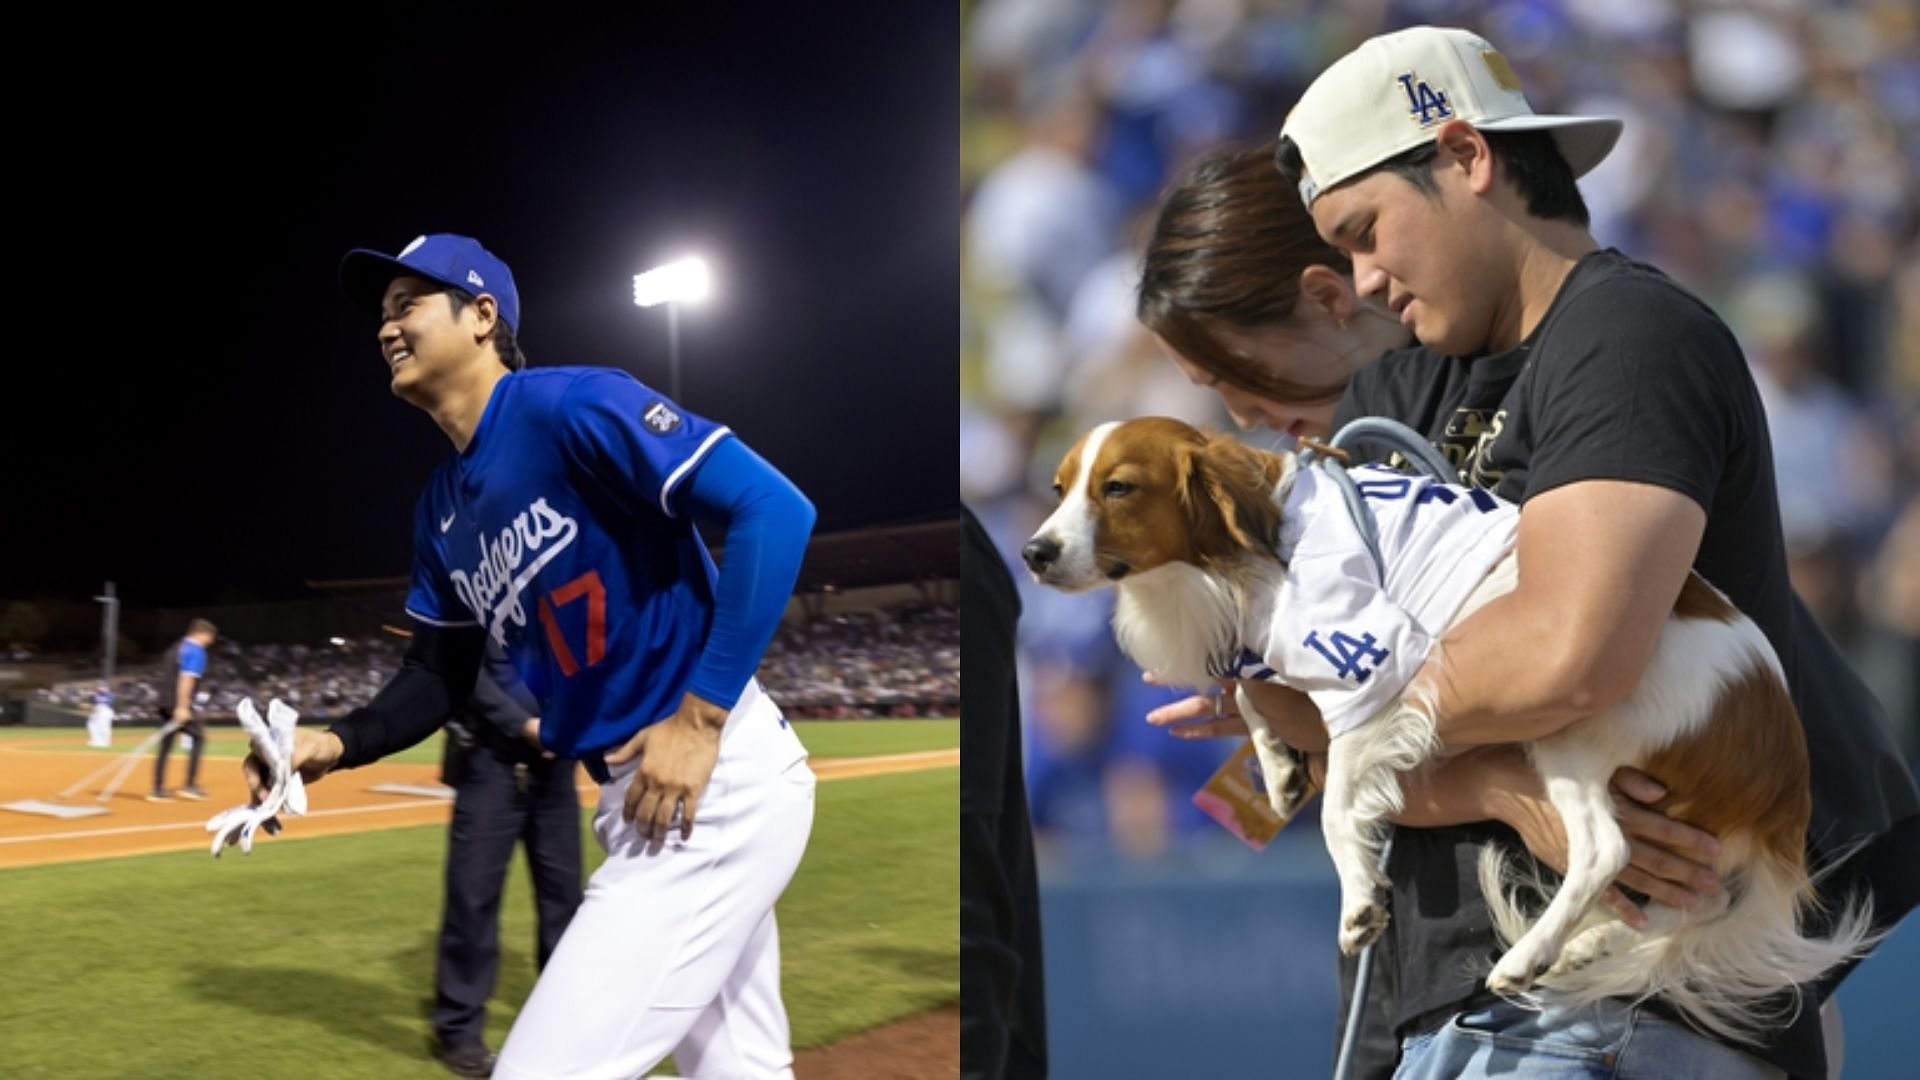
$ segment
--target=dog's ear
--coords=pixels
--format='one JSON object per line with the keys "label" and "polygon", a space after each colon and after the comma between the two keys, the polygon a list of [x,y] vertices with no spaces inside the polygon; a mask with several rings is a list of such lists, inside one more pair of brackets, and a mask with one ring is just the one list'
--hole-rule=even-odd
{"label": "dog's ear", "polygon": [[1273,496],[1281,463],[1225,435],[1209,435],[1204,444],[1184,446],[1182,497],[1198,528],[1214,525],[1224,531],[1226,539],[1238,549],[1275,555],[1280,513]]}

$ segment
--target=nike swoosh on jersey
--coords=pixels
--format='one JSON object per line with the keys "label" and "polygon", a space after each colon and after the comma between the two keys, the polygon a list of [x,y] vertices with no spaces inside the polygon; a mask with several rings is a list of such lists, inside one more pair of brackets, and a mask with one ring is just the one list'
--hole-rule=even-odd
{"label": "nike swoosh on jersey", "polygon": [[445,519],[440,522],[440,529],[444,534],[449,530],[454,521],[457,516],[457,511],[455,514],[451,514]]}

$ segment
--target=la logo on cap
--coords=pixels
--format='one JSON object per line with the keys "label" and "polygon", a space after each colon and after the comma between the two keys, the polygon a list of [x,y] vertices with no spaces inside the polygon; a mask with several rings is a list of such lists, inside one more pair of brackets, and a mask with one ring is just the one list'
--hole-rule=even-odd
{"label": "la logo on cap", "polygon": [[1283,124],[1281,135],[1292,142],[1299,158],[1298,184],[1303,203],[1309,207],[1326,191],[1395,156],[1431,140],[1442,125],[1462,120],[1485,132],[1548,131],[1576,179],[1595,167],[1617,141],[1622,125],[1616,118],[1535,113],[1527,101],[1512,65],[1482,36],[1456,28],[1419,26],[1373,37],[1332,64],[1307,87]]}
{"label": "la logo on cap", "polygon": [[1420,127],[1425,128],[1455,118],[1446,90],[1435,90],[1428,81],[1419,78],[1411,71],[1397,76],[1397,82],[1407,97],[1410,114]]}

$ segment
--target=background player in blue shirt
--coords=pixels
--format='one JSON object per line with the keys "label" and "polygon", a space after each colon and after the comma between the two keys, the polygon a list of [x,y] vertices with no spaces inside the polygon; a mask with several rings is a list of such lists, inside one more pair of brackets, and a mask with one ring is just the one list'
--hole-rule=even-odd
{"label": "background player in blue shirt", "polygon": [[[603,787],[593,828],[609,854],[515,1024],[497,1062],[495,1077],[640,1076],[671,1052],[685,1075],[790,1076],[787,1020],[780,999],[774,905],[798,865],[812,824],[814,779],[804,749],[752,676],[790,596],[815,515],[804,495],[723,426],[689,413],[621,371],[586,367],[522,369],[519,298],[508,267],[471,238],[442,234],[419,237],[396,256],[356,249],[340,266],[348,294],[380,318],[378,339],[395,394],[431,415],[457,450],[431,477],[413,515],[415,562],[408,606],[417,630],[403,667],[371,703],[322,732],[300,730],[293,763],[308,779],[368,762],[422,740],[469,697],[487,637],[498,642],[542,707],[541,743],[581,762]],[[725,571],[717,571],[693,525],[697,518],[726,528]],[[256,797],[264,793],[259,762],[248,760]]]}
{"label": "background player in blue shirt", "polygon": [[195,800],[206,800],[207,793],[198,786],[197,778],[205,745],[205,726],[192,712],[194,697],[207,665],[207,649],[217,637],[217,627],[207,619],[196,618],[190,622],[185,636],[170,649],[163,669],[166,673],[160,691],[160,705],[163,721],[163,731],[155,763],[154,783],[147,801],[156,802],[170,801],[172,797],[165,785],[166,764],[175,740],[184,731],[190,743],[186,782],[177,792],[180,797]]}

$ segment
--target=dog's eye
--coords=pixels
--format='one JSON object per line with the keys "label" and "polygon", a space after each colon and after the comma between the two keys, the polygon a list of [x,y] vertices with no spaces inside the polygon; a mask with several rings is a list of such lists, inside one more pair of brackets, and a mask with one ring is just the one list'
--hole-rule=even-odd
{"label": "dog's eye", "polygon": [[1103,494],[1109,498],[1117,498],[1125,496],[1134,490],[1134,485],[1120,480],[1108,480],[1103,489]]}
{"label": "dog's eye", "polygon": [[1064,498],[1064,490],[1062,485],[1057,481],[1050,486],[1052,491],[1057,498]]}

